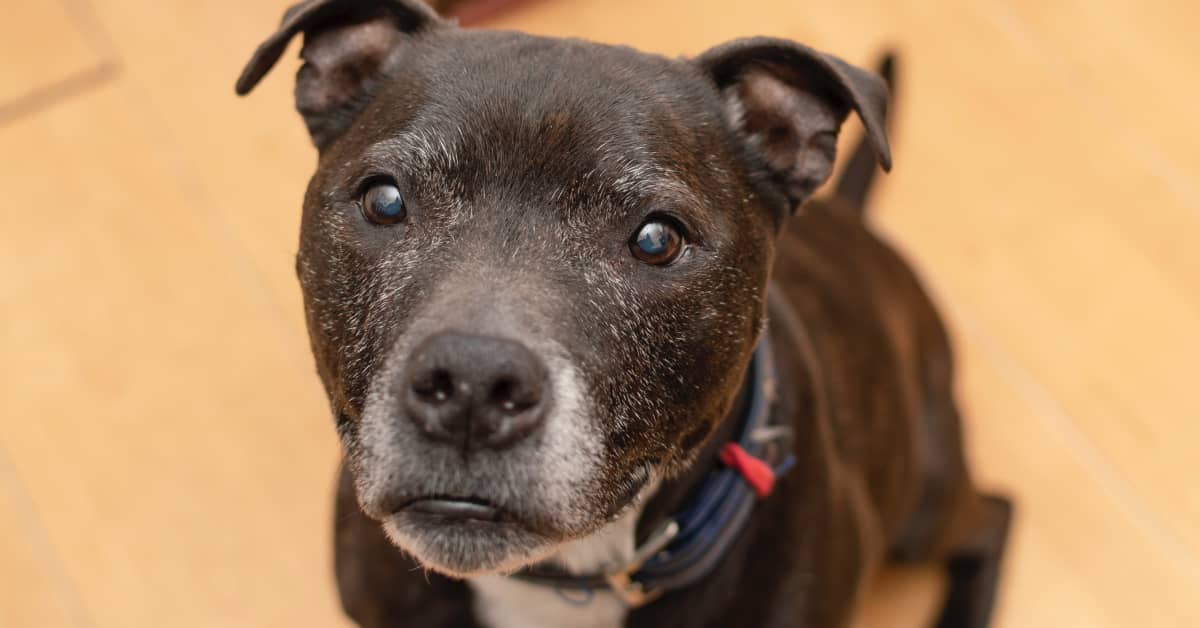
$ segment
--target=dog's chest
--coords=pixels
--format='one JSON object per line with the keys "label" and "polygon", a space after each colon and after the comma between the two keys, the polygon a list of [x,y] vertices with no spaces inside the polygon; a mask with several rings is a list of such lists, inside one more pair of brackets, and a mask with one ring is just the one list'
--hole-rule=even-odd
{"label": "dog's chest", "polygon": [[490,576],[471,581],[472,587],[476,594],[475,610],[478,620],[487,628],[622,628],[627,610],[624,604],[608,591],[597,591],[586,601],[575,599],[585,597],[576,593],[561,594],[550,587],[532,584],[503,576]]}
{"label": "dog's chest", "polygon": [[[609,590],[599,590],[589,594],[578,592],[560,592],[551,587],[502,576],[487,576],[471,580],[470,584],[475,594],[475,615],[486,628],[620,628],[625,624],[627,606]],[[554,556],[554,560],[573,573],[603,572],[630,561],[634,553],[634,530],[641,508],[635,508],[593,536],[564,545]]]}

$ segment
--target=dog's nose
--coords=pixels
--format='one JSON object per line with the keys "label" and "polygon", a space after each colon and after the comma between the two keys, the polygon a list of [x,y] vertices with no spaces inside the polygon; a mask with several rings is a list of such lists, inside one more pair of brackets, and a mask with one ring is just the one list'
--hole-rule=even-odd
{"label": "dog's nose", "polygon": [[406,412],[423,433],[434,440],[457,444],[466,449],[501,449],[511,446],[534,432],[543,421],[546,411],[547,372],[541,360],[522,344],[507,339],[443,332],[427,337],[411,354],[403,384]]}

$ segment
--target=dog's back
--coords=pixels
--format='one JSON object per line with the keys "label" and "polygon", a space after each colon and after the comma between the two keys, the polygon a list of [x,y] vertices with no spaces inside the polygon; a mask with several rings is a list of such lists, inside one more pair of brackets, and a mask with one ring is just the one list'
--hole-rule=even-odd
{"label": "dog's back", "polygon": [[[951,596],[938,626],[985,626],[1012,509],[1005,499],[977,494],[968,471],[963,450],[961,422],[954,395],[954,360],[948,333],[930,297],[910,265],[867,224],[866,202],[878,168],[866,140],[857,146],[830,196],[808,202],[783,230],[773,273],[776,333],[789,336],[800,349],[793,357],[795,369],[808,381],[780,383],[792,387],[799,433],[825,435],[824,442],[809,445],[815,458],[827,458],[829,472],[824,482],[834,502],[844,499],[861,518],[853,524],[858,556],[842,556],[870,563],[871,554],[902,561],[951,561]],[[894,60],[888,56],[879,70],[894,89]]]}

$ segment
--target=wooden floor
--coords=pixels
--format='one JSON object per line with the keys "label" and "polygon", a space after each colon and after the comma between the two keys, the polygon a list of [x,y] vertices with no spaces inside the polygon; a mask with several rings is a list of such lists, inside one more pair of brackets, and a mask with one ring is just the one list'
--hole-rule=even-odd
{"label": "wooden floor", "polygon": [[[251,100],[234,99],[232,82],[249,52],[276,24],[287,0],[48,0],[8,3],[0,28],[0,624],[6,628],[341,626],[329,568],[330,491],[338,450],[309,355],[292,263],[302,190],[316,159],[290,101],[292,66],[276,73]],[[794,38],[868,65],[886,44],[903,54],[893,173],[876,199],[875,223],[920,266],[949,316],[961,355],[960,393],[968,412],[971,453],[985,484],[1017,496],[1020,512],[1000,609],[999,627],[1200,627],[1200,245],[1199,3],[1129,0],[753,0],[539,0],[493,20],[501,26],[625,43],[670,54],[691,54],[736,35],[769,34]],[[939,592],[935,575],[891,572],[867,601],[862,627],[916,626]]]}

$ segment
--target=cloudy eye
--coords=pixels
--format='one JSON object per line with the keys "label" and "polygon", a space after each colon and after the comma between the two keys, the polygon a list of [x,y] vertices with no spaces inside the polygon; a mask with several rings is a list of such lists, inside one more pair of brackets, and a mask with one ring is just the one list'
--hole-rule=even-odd
{"label": "cloudy eye", "polygon": [[666,265],[675,261],[685,249],[685,241],[676,222],[668,218],[659,216],[652,217],[641,225],[635,232],[629,244],[630,250],[634,257],[645,263],[658,266]]}
{"label": "cloudy eye", "polygon": [[400,191],[394,183],[388,180],[372,183],[363,194],[361,201],[362,210],[366,218],[371,222],[382,225],[392,225],[401,222],[406,218],[407,212]]}

